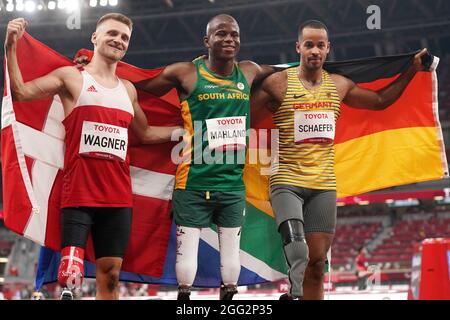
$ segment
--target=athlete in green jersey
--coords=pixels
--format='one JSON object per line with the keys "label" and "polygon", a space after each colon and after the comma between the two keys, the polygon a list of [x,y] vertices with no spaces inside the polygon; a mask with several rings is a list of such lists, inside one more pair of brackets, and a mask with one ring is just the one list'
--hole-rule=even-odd
{"label": "athlete in green jersey", "polygon": [[249,127],[249,99],[250,89],[244,74],[239,65],[236,62],[230,75],[226,76],[218,75],[208,68],[206,59],[200,57],[193,62],[195,66],[197,75],[197,81],[193,90],[181,103],[181,111],[184,122],[184,126],[189,136],[188,145],[188,158],[178,166],[176,177],[176,189],[204,191],[240,191],[245,189],[242,178],[242,171],[245,160],[245,154],[247,142],[246,131]]}
{"label": "athlete in green jersey", "polygon": [[242,178],[247,144],[246,130],[249,129],[249,100],[250,88],[254,82],[259,81],[276,71],[272,66],[260,66],[250,61],[236,62],[236,57],[240,47],[239,25],[232,16],[221,14],[209,20],[203,42],[208,51],[208,56],[199,58],[191,62],[182,62],[169,65],[155,78],[139,83],[138,87],[160,97],[174,87],[179,91],[185,132],[184,139],[185,145],[182,151],[183,159],[177,169],[175,190],[173,196],[173,213],[177,228],[177,248],[176,273],[179,286],[178,299],[189,299],[190,290],[196,276],[198,247],[201,230],[215,223],[218,227],[222,282],[220,299],[231,299],[237,291],[236,286],[240,272],[239,245],[241,227],[244,221],[245,211],[245,189]]}

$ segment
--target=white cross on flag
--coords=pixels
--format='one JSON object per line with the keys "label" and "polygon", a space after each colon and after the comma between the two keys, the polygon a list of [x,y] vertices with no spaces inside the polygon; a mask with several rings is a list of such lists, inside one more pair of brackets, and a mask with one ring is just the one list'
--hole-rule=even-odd
{"label": "white cross on flag", "polygon": [[[5,82],[2,109],[2,157],[4,212],[5,225],[12,230],[40,244],[55,250],[60,250],[59,206],[62,172],[64,165],[64,141],[65,131],[61,122],[64,118],[64,111],[58,95],[47,100],[18,103],[12,100],[9,84],[9,76],[5,67]],[[173,143],[144,146],[134,144],[132,136],[130,151],[132,183],[134,200],[132,230],[128,248],[124,259],[123,270],[157,277],[162,274],[171,227],[170,210],[170,203],[176,167],[170,159],[170,153]],[[18,42],[17,55],[24,81],[28,81],[44,75],[59,67],[73,65],[71,61],[34,39],[26,33]],[[161,99],[139,92],[140,103],[152,125],[177,125],[179,120],[178,98],[173,91]],[[162,69],[144,70],[120,62],[117,71],[118,76],[135,82],[156,76]],[[87,250],[87,260],[94,261],[92,242],[89,238]]]}

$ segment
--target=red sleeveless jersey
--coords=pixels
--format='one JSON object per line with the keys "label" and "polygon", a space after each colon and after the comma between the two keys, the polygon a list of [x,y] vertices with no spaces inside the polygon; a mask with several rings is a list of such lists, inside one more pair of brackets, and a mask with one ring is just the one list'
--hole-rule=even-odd
{"label": "red sleeveless jersey", "polygon": [[132,196],[128,147],[128,128],[134,115],[132,103],[124,84],[121,79],[115,88],[106,88],[97,83],[93,77],[83,69],[82,73],[83,81],[82,90],[73,110],[63,121],[66,133],[65,140],[65,154],[61,204],[61,208],[82,206],[97,207],[132,207]]}

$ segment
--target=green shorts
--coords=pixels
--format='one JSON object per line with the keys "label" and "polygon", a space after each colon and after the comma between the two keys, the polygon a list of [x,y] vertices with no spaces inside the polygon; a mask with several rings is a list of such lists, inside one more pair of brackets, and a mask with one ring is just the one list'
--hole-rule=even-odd
{"label": "green shorts", "polygon": [[246,205],[245,190],[237,191],[229,191],[225,192],[219,191],[210,191],[208,200],[208,192],[203,191],[176,189],[173,194],[172,203],[172,210],[175,223],[182,226],[199,228],[210,227],[213,223],[220,227],[227,227],[229,228],[240,227],[244,224]]}

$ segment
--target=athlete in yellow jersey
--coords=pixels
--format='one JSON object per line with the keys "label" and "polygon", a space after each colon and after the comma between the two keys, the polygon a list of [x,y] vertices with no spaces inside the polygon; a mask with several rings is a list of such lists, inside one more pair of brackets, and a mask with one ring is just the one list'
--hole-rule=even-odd
{"label": "athlete in yellow jersey", "polygon": [[270,198],[284,246],[284,252],[289,268],[289,292],[282,295],[279,299],[323,299],[323,284],[326,255],[331,245],[334,236],[336,221],[336,186],[334,170],[334,151],[333,147],[336,121],[339,116],[341,100],[351,107],[375,110],[385,109],[398,99],[416,72],[422,70],[422,58],[426,53],[425,49],[416,55],[410,68],[389,85],[378,91],[372,91],[359,87],[352,81],[340,75],[327,73],[322,67],[330,48],[327,26],[318,21],[312,20],[300,25],[296,49],[300,56],[300,66],[276,73],[265,79],[261,86],[251,97],[252,103],[257,106],[268,106],[274,113],[274,121],[279,131],[279,159],[274,163],[270,181]]}

